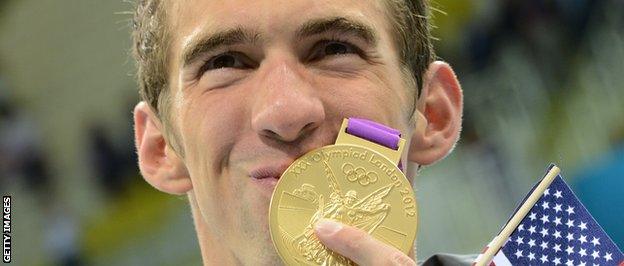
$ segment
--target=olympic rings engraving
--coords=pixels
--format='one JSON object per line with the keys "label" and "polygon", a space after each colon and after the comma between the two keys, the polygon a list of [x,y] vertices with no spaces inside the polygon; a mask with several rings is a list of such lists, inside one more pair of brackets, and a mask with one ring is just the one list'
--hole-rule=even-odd
{"label": "olympic rings engraving", "polygon": [[352,182],[356,182],[356,181],[360,184],[364,186],[377,182],[378,178],[378,174],[373,171],[368,171],[362,167],[356,167],[350,163],[344,163],[342,166],[342,170],[346,177],[348,181]]}

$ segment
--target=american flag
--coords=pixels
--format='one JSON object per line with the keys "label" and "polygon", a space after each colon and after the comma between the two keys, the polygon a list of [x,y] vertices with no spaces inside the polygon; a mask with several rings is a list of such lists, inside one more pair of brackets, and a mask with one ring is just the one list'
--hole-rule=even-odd
{"label": "american flag", "polygon": [[[557,175],[553,181],[506,241],[503,246],[494,257],[490,265],[600,265],[615,265],[624,266],[624,255],[589,213],[562,178],[561,175]],[[619,212],[615,215],[624,215]]]}

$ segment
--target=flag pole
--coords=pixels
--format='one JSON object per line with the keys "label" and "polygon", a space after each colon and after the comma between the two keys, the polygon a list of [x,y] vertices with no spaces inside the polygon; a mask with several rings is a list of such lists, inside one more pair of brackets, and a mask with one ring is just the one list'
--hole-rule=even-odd
{"label": "flag pole", "polygon": [[554,179],[560,172],[560,170],[557,166],[553,166],[531,194],[501,231],[499,235],[495,237],[494,241],[492,243],[487,249],[486,251],[476,264],[476,266],[483,266],[489,263],[505,242],[517,227],[530,210],[539,199]]}

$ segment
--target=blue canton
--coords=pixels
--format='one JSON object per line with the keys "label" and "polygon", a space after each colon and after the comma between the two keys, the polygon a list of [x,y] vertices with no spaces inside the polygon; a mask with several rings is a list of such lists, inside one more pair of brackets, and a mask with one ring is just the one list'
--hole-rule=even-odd
{"label": "blue canton", "polygon": [[580,202],[559,174],[549,187],[512,234],[505,244],[502,249],[508,260],[514,265],[617,265],[624,262],[624,255],[613,242]]}

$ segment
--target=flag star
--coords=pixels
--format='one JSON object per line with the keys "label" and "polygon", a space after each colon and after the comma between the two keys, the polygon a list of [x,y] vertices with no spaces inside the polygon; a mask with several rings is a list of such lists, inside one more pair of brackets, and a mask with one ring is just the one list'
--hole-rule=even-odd
{"label": "flag star", "polygon": [[542,263],[546,263],[548,260],[548,256],[544,254],[543,254],[540,259]]}
{"label": "flag star", "polygon": [[535,240],[534,239],[530,239],[528,243],[528,244],[531,248],[536,245],[535,242]]}
{"label": "flag star", "polygon": [[562,251],[561,248],[561,244],[556,244],[553,246],[553,250],[556,252],[560,252]]}
{"label": "flag star", "polygon": [[581,235],[578,240],[579,240],[581,244],[585,244],[583,243],[587,242],[587,236],[583,235]]}
{"label": "flag star", "polygon": [[562,211],[562,204],[556,204],[553,208],[555,211],[557,213]]}
{"label": "flag star", "polygon": [[581,248],[579,252],[580,257],[582,257],[587,256],[586,249]]}
{"label": "flag star", "polygon": [[569,256],[571,254],[574,253],[574,248],[572,246],[568,246],[565,252],[568,253]]}
{"label": "flag star", "polygon": [[529,217],[531,221],[534,221],[536,218],[536,214],[537,213],[531,212]]}
{"label": "flag star", "polygon": [[542,215],[542,218],[540,219],[543,223],[544,224],[551,221],[549,221],[549,216],[547,215]]}
{"label": "flag star", "polygon": [[594,250],[591,255],[592,256],[594,260],[600,257],[600,252],[596,250]]}
{"label": "flag star", "polygon": [[528,230],[530,233],[531,234],[536,233],[536,226],[531,226]]}
{"label": "flag star", "polygon": [[608,253],[608,251],[604,256],[604,258],[607,262],[611,260],[612,260],[612,253]]}
{"label": "flag star", "polygon": [[516,257],[518,258],[523,257],[522,252],[522,250],[518,249],[517,250],[515,254]]}
{"label": "flag star", "polygon": [[584,230],[587,230],[587,223],[581,221],[579,225],[577,226],[582,230],[580,231]]}
{"label": "flag star", "polygon": [[555,194],[554,192],[554,197],[558,198],[562,198],[562,191],[558,190],[556,190]]}
{"label": "flag star", "polygon": [[543,250],[547,248],[548,246],[548,242],[542,241],[540,245],[540,246],[542,249]]}
{"label": "flag star", "polygon": [[553,261],[554,264],[557,265],[561,264],[560,259],[561,258],[555,257]]}
{"label": "flag star", "polygon": [[566,237],[567,240],[570,241],[574,240],[574,238],[573,233],[568,233]]}
{"label": "flag star", "polygon": [[544,191],[544,195],[550,195],[549,189],[547,189]]}
{"label": "flag star", "polygon": [[530,261],[535,260],[535,254],[531,252],[530,252],[528,256],[527,256],[529,260]]}
{"label": "flag star", "polygon": [[554,221],[555,225],[560,225],[562,224],[561,219],[561,217],[556,217]]}
{"label": "flag star", "polygon": [[574,261],[570,259],[569,258],[566,262],[566,266],[574,266]]}
{"label": "flag star", "polygon": [[576,213],[574,211],[574,207],[572,206],[568,206],[568,209],[567,207],[566,211],[568,214],[569,215]]}
{"label": "flag star", "polygon": [[550,208],[549,206],[549,202],[545,201],[542,203],[542,208],[545,210]]}
{"label": "flag star", "polygon": [[574,220],[569,219],[566,223],[566,225],[570,228],[574,226]]}
{"label": "flag star", "polygon": [[524,229],[524,224],[520,224],[518,227],[518,231],[522,231],[526,229]]}
{"label": "flag star", "polygon": [[555,231],[553,234],[553,235],[555,238],[556,239],[563,237],[561,236],[561,232],[556,230]]}
{"label": "flag star", "polygon": [[594,246],[600,245],[599,238],[593,237],[593,238],[591,242]]}
{"label": "flag star", "polygon": [[586,266],[586,262],[581,261],[578,266]]}
{"label": "flag star", "polygon": [[540,232],[540,234],[543,236],[541,237],[546,237],[548,234],[548,229],[544,227]]}
{"label": "flag star", "polygon": [[518,236],[516,242],[518,245],[523,244],[524,244],[523,239],[523,238]]}

